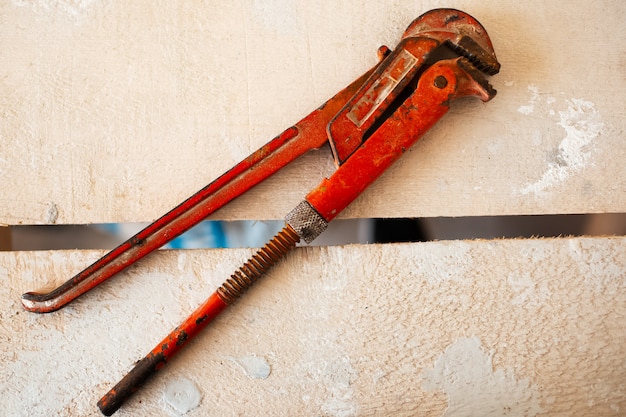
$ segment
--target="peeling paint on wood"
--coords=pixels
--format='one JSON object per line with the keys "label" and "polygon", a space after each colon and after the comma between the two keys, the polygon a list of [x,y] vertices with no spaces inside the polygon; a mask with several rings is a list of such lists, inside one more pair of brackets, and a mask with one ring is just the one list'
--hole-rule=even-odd
{"label": "peeling paint on wood", "polygon": [[[597,153],[597,142],[605,126],[601,116],[594,103],[580,98],[566,99],[540,93],[536,86],[529,86],[528,90],[532,93],[529,104],[519,107],[518,112],[527,115],[532,115],[537,111],[542,113],[539,117],[558,119],[557,125],[564,131],[565,135],[556,146],[550,145],[552,141],[550,137],[539,138],[533,149],[546,149],[546,146],[554,146],[546,156],[546,167],[540,178],[523,186],[519,191],[522,195],[532,195],[541,196],[551,189],[560,185],[573,175],[584,173],[584,168],[592,162],[591,158]],[[564,106],[563,110],[557,110],[559,106]],[[540,110],[535,109],[540,106]]]}
{"label": "peeling paint on wood", "polygon": [[494,370],[492,362],[493,353],[485,352],[478,337],[459,339],[449,346],[435,361],[434,368],[423,370],[424,388],[428,390],[441,390],[446,394],[448,405],[443,417],[479,416],[488,417],[512,416],[527,417],[535,417],[544,410],[540,407],[541,395],[539,387],[526,380],[518,380],[513,370],[509,369],[500,369]]}

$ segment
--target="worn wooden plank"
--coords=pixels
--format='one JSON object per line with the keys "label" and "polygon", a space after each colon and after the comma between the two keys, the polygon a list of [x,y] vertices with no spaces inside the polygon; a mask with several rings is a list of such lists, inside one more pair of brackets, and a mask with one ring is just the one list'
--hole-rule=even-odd
{"label": "worn wooden plank", "polygon": [[[1,176],[0,223],[10,224],[148,221],[154,219],[304,115],[375,63],[376,48],[383,42],[393,47],[409,21],[433,7],[458,7],[476,16],[488,29],[503,65],[501,73],[492,80],[500,95],[485,106],[473,100],[455,104],[451,114],[344,214],[349,217],[445,216],[509,214],[623,212],[626,206],[624,112],[626,49],[626,27],[621,20],[626,12],[626,3],[617,0],[559,3],[538,1],[432,1],[422,2],[380,1],[364,4],[359,1],[238,1],[215,4],[181,4],[177,2],[54,2],[41,0],[0,3],[0,170]],[[326,150],[308,156],[215,217],[223,218],[279,219],[333,168]]]}
{"label": "worn wooden plank", "polygon": [[[118,413],[122,416],[176,415],[166,401],[168,391],[177,386],[184,394],[198,390],[202,398],[199,406],[187,415],[314,415],[339,416],[388,415],[461,416],[622,415],[626,409],[626,321],[626,238],[567,238],[539,240],[460,241],[298,249],[190,345]],[[21,311],[19,293],[62,280],[102,253],[89,251],[0,253],[0,274],[5,280],[0,289],[0,406],[7,416],[55,415],[98,416],[95,401],[143,355],[202,301],[251,252],[242,250],[161,251],[61,311],[39,316]],[[181,378],[197,387],[186,390]]]}

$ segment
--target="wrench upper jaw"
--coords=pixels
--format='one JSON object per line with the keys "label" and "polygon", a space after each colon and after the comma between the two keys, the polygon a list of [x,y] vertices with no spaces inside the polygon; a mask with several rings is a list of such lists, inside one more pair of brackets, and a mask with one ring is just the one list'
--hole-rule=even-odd
{"label": "wrench upper jaw", "polygon": [[425,13],[413,21],[404,32],[402,39],[414,37],[424,37],[434,39],[450,48],[457,54],[466,58],[479,70],[488,75],[496,75],[500,69],[500,64],[497,59],[492,43],[485,29],[476,19],[464,12],[454,9],[436,9]]}

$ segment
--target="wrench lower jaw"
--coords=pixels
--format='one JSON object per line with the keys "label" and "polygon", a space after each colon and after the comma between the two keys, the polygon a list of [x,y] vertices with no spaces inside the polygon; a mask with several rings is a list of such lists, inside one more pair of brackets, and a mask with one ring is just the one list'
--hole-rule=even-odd
{"label": "wrench lower jaw", "polygon": [[474,67],[484,73],[490,75],[494,75],[498,73],[500,69],[500,64],[497,60],[493,51],[488,51],[484,49],[472,38],[468,36],[463,36],[456,40],[451,40],[446,43],[457,53],[470,61]]}
{"label": "wrench lower jaw", "polygon": [[456,64],[463,75],[459,75],[459,84],[458,91],[461,96],[473,96],[478,98],[485,102],[489,101],[496,96],[497,92],[487,80],[483,73],[476,68],[467,58],[458,58]]}

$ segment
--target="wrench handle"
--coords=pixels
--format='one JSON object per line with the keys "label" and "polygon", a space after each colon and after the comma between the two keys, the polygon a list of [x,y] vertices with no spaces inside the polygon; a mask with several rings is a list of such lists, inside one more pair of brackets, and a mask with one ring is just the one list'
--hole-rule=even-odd
{"label": "wrench handle", "polygon": [[310,150],[319,148],[328,141],[326,126],[333,115],[337,113],[375,70],[375,66],[306,117],[260,148],[238,164],[138,233],[111,251],[60,286],[49,292],[29,292],[22,295],[22,304],[27,311],[39,313],[48,313],[59,309],[186,231],[226,204],[275,173],[283,167]]}
{"label": "wrench handle", "polygon": [[125,376],[106,394],[98,401],[98,407],[104,415],[109,416],[116,412],[128,398],[147,382],[149,378],[164,366],[179,350],[202,330],[228,306],[233,303],[249,288],[287,253],[296,246],[300,238],[291,226],[286,226],[263,247],[259,250],[245,263],[181,324],[152,349],[153,350],[137,363],[131,371]]}

